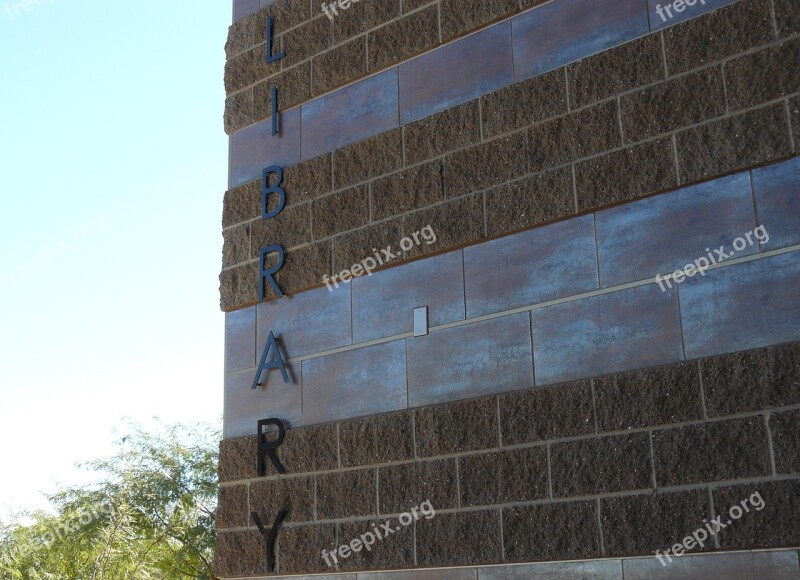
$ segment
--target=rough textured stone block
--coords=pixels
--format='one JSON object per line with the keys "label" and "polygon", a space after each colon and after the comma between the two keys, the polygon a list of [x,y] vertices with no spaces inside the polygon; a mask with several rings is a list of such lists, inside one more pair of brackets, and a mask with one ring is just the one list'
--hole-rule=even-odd
{"label": "rough textured stone block", "polygon": [[599,431],[615,431],[703,419],[703,414],[697,363],[686,363],[677,365],[608,376],[594,380],[595,398]]}
{"label": "rough textured stone block", "polygon": [[699,180],[712,175],[716,175],[785,156],[791,153],[786,115],[782,103],[772,106],[716,121],[678,133],[676,139],[680,176],[683,183]]}
{"label": "rough textured stone block", "polygon": [[664,37],[668,72],[670,75],[686,71],[732,55],[767,42],[772,39],[769,4],[759,0],[741,0],[733,5],[670,28],[664,31]]}
{"label": "rough textured stone block", "polygon": [[650,88],[621,97],[620,103],[624,138],[627,143],[634,143],[664,133],[722,115],[725,111],[725,102],[721,69],[716,67],[712,67],[661,83]]}
{"label": "rough textured stone block", "polygon": [[531,171],[539,171],[618,147],[622,144],[617,116],[616,105],[612,100],[599,105],[533,126],[528,131],[528,153]]}
{"label": "rough textured stone block", "polygon": [[406,170],[372,182],[370,186],[371,198],[371,220],[380,220],[432,205],[445,199],[444,182],[444,161],[436,161]]}
{"label": "rough textured stone block", "polygon": [[506,562],[541,560],[555,560],[600,557],[600,551],[598,531],[594,501],[553,503],[523,507],[507,508],[503,510],[503,540],[505,558]]}
{"label": "rough textured stone block", "polygon": [[250,484],[250,496],[248,512],[248,520],[250,528],[257,526],[251,512],[257,513],[262,522],[266,526],[270,525],[281,509],[285,508],[289,510],[283,522],[308,522],[314,520],[314,479],[311,475],[300,477],[282,477],[278,479],[264,480]]}
{"label": "rough textured stone block", "polygon": [[657,191],[677,186],[677,177],[672,144],[670,139],[661,139],[614,152],[579,163],[575,165],[575,174],[578,210],[582,211],[636,198]]}
{"label": "rough textured stone block", "polygon": [[421,457],[429,457],[499,447],[496,399],[492,397],[469,401],[452,403],[441,406],[423,408],[415,410],[417,455]]}
{"label": "rough textured stone block", "polygon": [[365,37],[361,37],[334,48],[314,57],[312,61],[312,94],[317,95],[327,92],[362,76],[367,73],[367,46]]}
{"label": "rough textured stone block", "polygon": [[449,514],[439,514],[431,520],[421,520],[416,523],[417,545],[417,564],[422,567],[434,566],[470,565],[502,562],[499,512],[495,510]]}
{"label": "rough textured stone block", "polygon": [[259,81],[279,72],[281,62],[267,63],[263,46],[258,46],[229,59],[225,64],[224,81],[226,93],[229,94],[240,91]]}
{"label": "rough textured stone block", "polygon": [[800,95],[789,101],[789,108],[794,140],[795,144],[800,142]]}
{"label": "rough textured stone block", "polygon": [[252,263],[222,271],[219,277],[220,283],[220,306],[223,311],[227,311],[255,304],[258,300],[258,293],[257,278],[258,272],[257,263]]}
{"label": "rough textured stone block", "polygon": [[335,519],[362,516],[376,515],[376,469],[365,469],[363,470],[347,471],[316,476],[316,519]]}
{"label": "rough textured stone block", "polygon": [[755,351],[743,352],[702,360],[701,365],[707,412],[712,417],[796,404],[800,403],[800,342]]}
{"label": "rough textured stone block", "polygon": [[339,149],[334,152],[333,160],[334,183],[336,188],[345,187],[402,168],[402,144],[401,129],[396,129]]}
{"label": "rough textured stone block", "polygon": [[466,10],[462,0],[442,0],[440,9],[442,21],[441,25],[443,41],[447,41],[455,37],[502,18],[519,10],[516,0],[488,0],[475,5]]}
{"label": "rough textured stone block", "polygon": [[593,433],[595,429],[593,411],[592,395],[589,381],[578,382],[500,395],[500,415],[502,444],[506,446]]}
{"label": "rough textured stone block", "polygon": [[413,428],[413,413],[409,411],[345,421],[340,424],[339,440],[341,465],[345,467],[386,463],[414,459]]}
{"label": "rough textured stone block", "polygon": [[[800,503],[800,480],[772,482],[718,488],[713,490],[713,499],[716,513],[721,515],[723,524],[730,520],[731,524],[719,532],[720,547],[724,549],[764,547],[765,546],[796,546],[800,541],[800,512],[797,508]],[[738,515],[738,511],[730,512],[731,508],[735,506],[741,507],[741,501],[748,499],[749,512],[743,512],[739,519],[733,520],[730,515]],[[755,509],[763,505],[762,510]]]}
{"label": "rough textured stone block", "polygon": [[258,219],[252,222],[250,227],[252,236],[249,259],[259,259],[260,249],[277,243],[286,249],[293,248],[300,245],[309,243],[312,239],[311,232],[312,205],[307,203],[284,208],[277,216],[266,220]]}
{"label": "rough textured stone block", "polygon": [[433,245],[423,244],[414,246],[410,251],[405,253],[405,257],[415,257],[468,243],[477,241],[484,237],[482,195],[474,194],[405,215],[402,219],[404,233],[408,235],[414,232],[419,232],[427,226],[431,226],[438,240]]}
{"label": "rough textured stone block", "polygon": [[791,160],[752,171],[753,187],[759,221],[769,234],[769,241],[761,246],[765,249],[775,249],[800,243],[800,157],[796,157]]}
{"label": "rough textured stone block", "polygon": [[292,66],[322,52],[333,45],[332,26],[330,20],[323,14],[314,19],[285,33],[281,34],[282,47],[286,53],[285,58],[280,61],[284,68]]}
{"label": "rough textured stone block", "polygon": [[[277,453],[287,472],[294,474],[336,469],[338,464],[337,457],[337,447],[336,424],[330,424],[287,430],[284,442],[276,453]],[[271,469],[271,462],[268,462],[268,469]]]}
{"label": "rough textured stone block", "polygon": [[257,477],[257,441],[255,436],[229,439],[224,439],[220,443],[218,474],[220,482],[237,481]]}
{"label": "rough textured stone block", "polygon": [[[399,217],[392,220],[369,226],[338,236],[334,239],[333,254],[333,268],[332,273],[339,273],[359,263],[366,258],[374,255],[375,251],[381,252],[377,248],[384,249],[391,246],[391,253],[399,254],[399,243],[402,239],[403,223],[403,218]],[[402,257],[397,257],[391,262],[393,265],[402,260]]]}
{"label": "rough textured stone block", "polygon": [[408,404],[413,407],[526,388],[533,385],[529,314],[526,312],[436,332],[427,336],[408,338]]}
{"label": "rough textured stone block", "polygon": [[[240,12],[239,17],[234,19],[234,23],[228,28],[228,34],[225,46],[226,57],[229,59],[236,55],[249,49],[253,46],[254,40],[254,28],[256,21],[256,17],[252,13],[248,14]],[[243,4],[242,0],[235,0],[234,5],[234,10],[236,13],[237,5]],[[254,0],[245,0],[243,1],[252,3]]]}
{"label": "rough textured stone block", "polygon": [[446,509],[458,506],[455,459],[444,460],[415,462],[379,468],[378,476],[379,508],[380,514],[395,514],[408,510],[429,500],[435,509]]}
{"label": "rough textured stone block", "polygon": [[[506,86],[513,82],[513,69],[511,43],[511,26],[509,22],[504,22],[424,54],[417,58],[403,63],[399,67],[400,99],[400,121],[404,125],[475,98],[491,90]],[[469,66],[454,66],[454,63],[469,63]]]}
{"label": "rough textured stone block", "polygon": [[[657,550],[663,551],[682,541],[688,535],[703,524],[709,513],[706,490],[692,490],[673,493],[660,493],[600,499],[600,517],[606,555],[625,555],[645,553],[653,553]],[[705,549],[713,549],[713,540],[710,540]],[[704,548],[698,546],[695,550],[700,551]]]}
{"label": "rough textured stone block", "polygon": [[489,137],[524,127],[530,124],[567,112],[566,86],[563,71],[558,70],[508,86],[481,97],[481,111],[484,135]]}
{"label": "rough textured stone block", "polygon": [[[284,167],[284,182],[282,186],[286,192],[288,205],[308,200],[332,191],[333,187],[332,180],[332,154],[326,154],[289,167]],[[260,182],[259,184],[259,197],[260,195]]]}
{"label": "rough textured stone block", "polygon": [[478,99],[458,105],[409,124],[403,126],[406,164],[411,165],[469,145],[480,141],[480,119]]}
{"label": "rough textured stone block", "polygon": [[473,317],[543,302],[598,289],[594,217],[586,215],[493,240],[464,249],[464,277],[466,286],[467,318]]}
{"label": "rough textured stone block", "polygon": [[[738,0],[701,0],[701,2],[692,2],[683,4],[679,11],[668,3],[664,7],[656,0],[648,0],[648,4],[651,27],[651,31],[659,30],[666,27],[673,26],[683,21],[694,18],[701,15],[737,1]],[[657,7],[662,9],[656,11]]]}
{"label": "rough textured stone block", "polygon": [[508,137],[504,137],[454,153],[445,158],[446,172],[446,192],[448,198],[456,197],[503,183],[526,173],[526,156],[525,133],[521,132]]}
{"label": "rough textured stone block", "polygon": [[[284,293],[293,293],[297,291],[320,285],[323,276],[331,270],[331,241],[326,241],[301,247],[287,252],[284,266],[276,275],[277,282]],[[272,297],[272,289],[269,288],[268,296]]]}
{"label": "rough textured stone block", "polygon": [[349,8],[334,19],[334,35],[337,43],[393,20],[400,16],[400,0],[383,0],[379,2],[360,2],[351,4]]}
{"label": "rough textured stone block", "polygon": [[[339,545],[345,544],[352,545],[352,541],[370,532],[376,540],[369,550],[360,547],[359,552],[354,552],[346,559],[339,558],[338,569],[342,571],[357,570],[387,570],[414,567],[413,527],[402,528],[384,539],[381,525],[386,520],[369,520],[363,521],[337,523]],[[397,527],[397,522],[392,520],[392,528]],[[330,580],[342,580],[339,575]],[[382,539],[377,539],[376,530],[380,534]],[[371,540],[367,535],[366,540]]]}
{"label": "rough textured stone block", "polygon": [[765,427],[763,417],[753,417],[657,431],[653,432],[653,449],[657,485],[670,486],[769,475],[769,465]]}
{"label": "rough textured stone block", "polygon": [[254,114],[253,89],[245,89],[226,98],[225,104],[224,121],[224,128],[226,133],[230,134],[254,122]]}
{"label": "rough textured stone block", "polygon": [[228,227],[232,225],[253,219],[261,215],[261,179],[255,181],[251,181],[240,186],[229,190],[225,193],[223,204],[223,212],[222,223],[223,227]]}
{"label": "rough textured stone block", "polygon": [[225,532],[217,533],[214,566],[215,574],[221,577],[257,576],[267,572],[265,552],[265,544],[261,534],[258,530],[246,530],[248,531]]}
{"label": "rough textured stone block", "polygon": [[566,216],[575,212],[575,206],[572,189],[572,175],[570,169],[565,167],[533,176],[491,189],[485,193],[487,232],[489,237],[534,226]]}
{"label": "rough textured stone block", "polygon": [[[738,251],[732,249],[731,243],[739,236],[754,229],[756,222],[749,172],[745,172],[684,188],[673,192],[600,211],[596,215],[597,244],[601,285],[607,287],[673,273],[703,256],[710,265],[706,249],[722,247],[738,256],[757,254],[760,249],[755,238]],[[671,288],[677,281],[658,281],[660,290]],[[695,267],[693,276],[708,276],[708,272],[697,273]],[[720,213],[720,207],[727,209]]]}
{"label": "rough textured stone block", "polygon": [[253,97],[254,105],[253,109],[254,121],[259,121],[272,116],[272,87],[278,87],[278,110],[281,112],[309,99],[311,95],[311,62],[306,62],[283,71],[267,80],[255,85],[253,89]]}
{"label": "rough textured stone block", "polygon": [[318,13],[318,11],[310,11],[309,3],[305,0],[282,0],[271,2],[262,0],[261,5],[262,9],[257,14],[258,19],[255,27],[256,43],[261,43],[265,42],[266,36],[266,17],[269,15],[273,17],[274,23],[274,33],[278,35],[305,22]]}
{"label": "rough textured stone block", "polygon": [[549,384],[678,362],[684,360],[676,289],[661,292],[655,283],[547,307],[532,311],[535,372],[537,385]]}
{"label": "rough textured stone block", "polygon": [[658,35],[650,35],[568,65],[567,70],[569,86],[570,104],[573,108],[579,108],[618,94],[661,80],[664,76],[660,41]]}
{"label": "rough textured stone block", "polygon": [[216,529],[233,528],[246,527],[250,516],[248,512],[248,489],[247,485],[236,485],[234,486],[220,486],[218,493],[218,503],[216,513]]}
{"label": "rough textured stone block", "polygon": [[775,0],[774,2],[776,19],[779,36],[783,37],[791,35],[800,31],[800,6],[792,0]]}
{"label": "rough textured stone block", "polygon": [[651,464],[648,435],[643,433],[591,439],[585,439],[563,443],[553,444],[550,451],[553,497],[563,497],[604,493],[618,491],[651,488]]}
{"label": "rough textured stone block", "polygon": [[431,48],[439,42],[437,7],[432,6],[426,9],[392,22],[368,34],[369,71],[378,70],[388,65],[408,58]]}
{"label": "rough textured stone block", "polygon": [[769,426],[771,433],[777,474],[800,473],[800,456],[798,452],[800,445],[800,411],[796,410],[771,415],[769,419]]}
{"label": "rough textured stone block", "polygon": [[324,524],[281,528],[276,546],[278,565],[277,572],[283,574],[305,574],[330,571],[321,556],[321,549],[330,551],[336,547],[335,540],[336,528],[335,524]]}
{"label": "rough textured stone block", "polygon": [[458,461],[459,467],[459,485],[461,496],[460,506],[475,506],[528,501],[546,498],[548,493],[547,451],[544,445],[530,448],[460,457]]}
{"label": "rough textured stone block", "polygon": [[687,359],[698,358],[800,340],[800,311],[797,306],[800,295],[800,253],[794,252],[709,271],[703,280],[694,278],[681,284],[680,297],[685,351]]}
{"label": "rough textured stone block", "polygon": [[792,72],[800,65],[800,39],[783,43],[783,44],[741,57],[725,64],[725,73],[728,101],[732,109],[746,108],[793,93],[800,91],[800,77]]}
{"label": "rough textured stone block", "polygon": [[317,240],[355,229],[367,224],[369,220],[369,194],[367,185],[360,185],[314,200],[311,207],[312,226],[314,239]]}

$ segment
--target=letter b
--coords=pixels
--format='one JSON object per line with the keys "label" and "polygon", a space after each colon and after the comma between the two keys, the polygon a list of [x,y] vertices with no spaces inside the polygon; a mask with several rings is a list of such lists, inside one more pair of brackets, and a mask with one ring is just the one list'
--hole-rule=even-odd
{"label": "letter b", "polygon": [[[274,165],[263,169],[262,194],[262,219],[269,219],[276,216],[282,211],[285,206],[286,200],[286,195],[281,186],[283,179],[283,170],[280,166]],[[269,195],[272,193],[277,193],[279,197],[278,207],[271,211],[268,209],[269,203]],[[269,186],[269,177],[271,173],[276,175],[275,185]]]}

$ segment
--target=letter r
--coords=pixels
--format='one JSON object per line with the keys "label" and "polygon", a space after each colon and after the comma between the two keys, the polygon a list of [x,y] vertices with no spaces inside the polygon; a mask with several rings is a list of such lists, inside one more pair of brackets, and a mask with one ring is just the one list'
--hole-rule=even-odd
{"label": "letter r", "polygon": [[[261,248],[259,259],[259,299],[261,303],[264,300],[266,287],[265,283],[267,280],[278,297],[284,296],[273,277],[283,266],[285,259],[285,253],[283,248],[278,245],[273,245]],[[266,256],[271,253],[278,253],[278,260],[274,266],[267,268],[265,265]]]}

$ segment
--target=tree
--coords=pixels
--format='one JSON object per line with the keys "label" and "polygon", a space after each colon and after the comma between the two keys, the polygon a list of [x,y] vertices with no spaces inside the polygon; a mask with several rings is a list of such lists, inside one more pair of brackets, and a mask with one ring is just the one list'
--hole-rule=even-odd
{"label": "tree", "polygon": [[86,580],[177,579],[192,578],[213,580],[212,562],[215,532],[215,521],[219,430],[204,423],[195,426],[164,425],[155,433],[145,432],[139,425],[131,425],[131,434],[117,441],[118,452],[110,457],[83,464],[99,475],[99,482],[92,485],[68,488],[48,497],[55,513],[36,512],[23,515],[30,523],[19,521],[0,527],[0,577],[18,580]]}

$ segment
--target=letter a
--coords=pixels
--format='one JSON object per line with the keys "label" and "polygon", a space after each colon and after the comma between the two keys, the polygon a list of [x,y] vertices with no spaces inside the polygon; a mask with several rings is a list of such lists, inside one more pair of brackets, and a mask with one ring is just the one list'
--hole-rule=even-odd
{"label": "letter a", "polygon": [[[276,340],[273,331],[270,331],[268,339],[265,346],[257,372],[252,385],[252,390],[261,385],[260,380],[263,372],[275,368],[280,369],[286,384],[291,383]],[[275,348],[273,357],[268,358],[271,349]]]}

